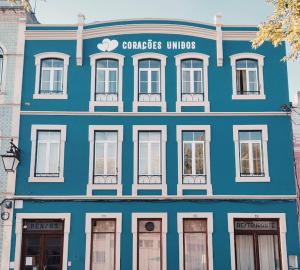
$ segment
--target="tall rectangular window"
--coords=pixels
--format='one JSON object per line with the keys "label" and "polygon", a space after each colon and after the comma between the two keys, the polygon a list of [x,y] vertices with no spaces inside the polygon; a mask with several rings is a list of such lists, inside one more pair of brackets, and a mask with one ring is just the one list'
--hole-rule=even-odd
{"label": "tall rectangular window", "polygon": [[279,224],[277,219],[256,219],[258,220],[250,219],[235,219],[234,222],[235,246],[236,260],[236,266],[237,270],[281,270],[280,251],[279,242],[280,244],[279,233]]}
{"label": "tall rectangular window", "polygon": [[116,266],[116,219],[92,219],[92,245],[91,260],[91,264],[90,269],[93,270],[103,269],[104,270],[115,270]]}
{"label": "tall rectangular window", "polygon": [[162,270],[162,219],[137,219],[138,234],[137,241],[137,270]]}
{"label": "tall rectangular window", "polygon": [[263,156],[262,141],[262,131],[239,131],[239,136],[240,158],[240,176],[264,176]]}
{"label": "tall rectangular window", "polygon": [[138,155],[139,155],[138,160],[138,173],[139,171],[138,180],[138,184],[161,184],[162,177],[161,168],[161,131],[138,131],[138,150],[139,148]]}
{"label": "tall rectangular window", "polygon": [[205,179],[205,132],[201,131],[184,131],[182,132],[183,164],[183,184],[202,184]]}
{"label": "tall rectangular window", "polygon": [[241,59],[236,61],[237,90],[237,94],[240,95],[256,95],[260,94],[258,80],[258,61],[254,59]]}
{"label": "tall rectangular window", "polygon": [[101,59],[96,61],[96,83],[95,100],[98,101],[117,101],[118,99],[118,60],[110,59]]}
{"label": "tall rectangular window", "polygon": [[118,131],[95,131],[94,148],[94,184],[117,184],[118,180],[117,178],[118,172]]}
{"label": "tall rectangular window", "polygon": [[61,135],[61,131],[38,130],[37,132],[36,157],[35,170],[34,177],[59,177],[60,173],[60,153]]}
{"label": "tall rectangular window", "polygon": [[181,80],[182,84],[181,101],[191,102],[198,101],[203,101],[204,99],[203,74],[203,62],[202,60],[192,59],[186,59],[181,61],[181,75],[182,79]]}
{"label": "tall rectangular window", "polygon": [[146,59],[144,60],[140,60],[138,66],[139,64],[139,101],[150,101],[148,102],[155,101],[161,101],[160,77],[160,70],[161,64],[159,60],[150,59]]}
{"label": "tall rectangular window", "polygon": [[62,94],[63,92],[63,86],[64,64],[64,60],[62,59],[48,58],[50,59],[43,59],[41,62],[41,70],[40,89],[40,93],[43,94]]}
{"label": "tall rectangular window", "polygon": [[184,246],[183,250],[184,252],[184,270],[208,270],[208,256],[207,252],[208,248],[207,241],[207,219],[187,218],[183,218],[183,242]]}

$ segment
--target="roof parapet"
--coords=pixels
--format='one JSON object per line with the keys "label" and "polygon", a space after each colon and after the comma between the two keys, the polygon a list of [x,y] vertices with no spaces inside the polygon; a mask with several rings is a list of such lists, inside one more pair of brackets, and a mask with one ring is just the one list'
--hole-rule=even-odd
{"label": "roof parapet", "polygon": [[77,38],[76,56],[76,61],[77,65],[81,66],[82,65],[83,53],[83,29],[85,21],[85,15],[81,13],[79,13],[78,16],[78,21]]}

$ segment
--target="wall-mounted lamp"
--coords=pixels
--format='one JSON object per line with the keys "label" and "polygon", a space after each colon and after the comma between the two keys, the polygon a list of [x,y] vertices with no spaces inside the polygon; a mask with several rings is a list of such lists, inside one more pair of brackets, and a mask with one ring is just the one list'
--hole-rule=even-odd
{"label": "wall-mounted lamp", "polygon": [[1,155],[2,160],[3,162],[4,168],[6,172],[15,172],[18,165],[20,161],[20,154],[21,150],[13,143],[13,138],[10,143],[10,150],[5,154]]}

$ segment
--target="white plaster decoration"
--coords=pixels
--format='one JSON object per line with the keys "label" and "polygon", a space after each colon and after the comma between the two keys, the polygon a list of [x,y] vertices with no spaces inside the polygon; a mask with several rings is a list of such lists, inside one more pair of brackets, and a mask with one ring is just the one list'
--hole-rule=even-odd
{"label": "white plaster decoration", "polygon": [[133,267],[132,270],[138,270],[137,259],[137,251],[138,229],[138,219],[161,219],[162,221],[162,226],[161,231],[162,237],[162,241],[161,245],[162,249],[162,269],[160,270],[167,270],[167,241],[166,237],[168,230],[168,217],[167,213],[159,213],[155,212],[157,213],[132,213],[132,224],[133,246],[133,250],[132,263]]}
{"label": "white plaster decoration", "polygon": [[235,247],[234,224],[234,219],[279,219],[280,237],[279,243],[280,243],[280,251],[282,265],[282,269],[287,270],[288,270],[287,256],[286,237],[287,228],[286,227],[286,217],[285,213],[228,213],[228,230],[230,238],[230,243],[231,265],[231,270],[236,270],[236,262]]}
{"label": "white plaster decoration", "polygon": [[[233,136],[235,151],[235,160],[236,176],[235,178],[236,182],[246,182],[250,183],[257,182],[270,182],[269,170],[268,161],[268,129],[267,125],[234,125],[233,128]],[[261,131],[262,133],[262,157],[264,173],[264,176],[250,177],[245,176],[241,176],[240,159],[240,154],[239,135],[239,131]]]}
{"label": "white plaster decoration", "polygon": [[[87,188],[87,196],[92,196],[93,190],[117,190],[117,197],[122,196],[122,154],[123,132],[123,126],[117,125],[89,125],[89,143],[90,147],[89,152],[89,178]],[[94,139],[95,131],[115,131],[118,133],[117,160],[117,184],[94,184],[94,178],[93,174],[94,170]]]}
{"label": "white plaster decoration", "polygon": [[[44,52],[46,53],[42,53],[35,55],[36,74],[35,81],[35,89],[33,97],[35,99],[66,99],[68,98],[67,91],[68,85],[67,87],[68,79],[68,72],[69,60],[70,56],[66,54],[59,52]],[[40,93],[41,68],[41,64],[43,59],[47,59],[48,58],[54,58],[63,60],[64,63],[63,70],[62,94],[44,94]]]}
{"label": "white plaster decoration", "polygon": [[[166,172],[166,153],[167,131],[167,126],[159,125],[133,125],[133,132],[134,154],[134,182],[132,186],[132,196],[137,196],[138,190],[161,190],[163,196],[167,195]],[[157,131],[161,132],[161,175],[161,184],[138,184],[138,160],[139,156],[138,149],[138,135],[139,131]]]}
{"label": "white plaster decoration", "polygon": [[[183,54],[176,55],[175,58],[177,73],[176,78],[177,76],[177,95],[176,108],[176,112],[181,112],[182,107],[185,106],[196,106],[200,107],[203,106],[205,112],[209,112],[210,110],[210,103],[208,97],[208,72],[209,60],[209,56],[204,54],[198,53],[181,53]],[[183,101],[181,99],[182,83],[181,66],[181,62],[186,59],[197,59],[203,61],[203,79],[204,95],[204,99],[202,102],[198,101],[189,101],[191,102]]]}
{"label": "white plaster decoration", "polygon": [[82,14],[78,14],[78,23],[77,36],[76,53],[76,61],[78,66],[82,66],[83,56],[83,28],[85,20],[85,16]]}
{"label": "white plaster decoration", "polygon": [[197,212],[189,212],[183,213],[179,212],[178,214],[177,212],[177,228],[179,236],[179,268],[180,270],[184,270],[185,269],[184,264],[184,239],[183,220],[186,219],[206,219],[207,223],[207,240],[208,264],[208,270],[213,270],[213,217],[213,213]]}
{"label": "white plaster decoration", "polygon": [[[138,112],[138,108],[141,106],[145,106],[154,107],[158,106],[161,107],[161,112],[166,112],[167,108],[165,97],[165,86],[166,88],[165,81],[165,76],[166,62],[167,56],[157,53],[141,53],[132,56],[133,60],[134,72],[134,94],[133,109],[132,107],[133,112]],[[147,60],[145,59],[150,59],[159,60],[160,62],[160,85],[161,101],[140,101],[138,100],[139,90],[139,67],[138,65],[140,60]]]}
{"label": "white plaster decoration", "polygon": [[68,261],[68,247],[70,228],[71,218],[71,214],[69,213],[17,213],[16,216],[16,225],[15,232],[16,236],[15,253],[14,270],[21,270],[20,266],[21,262],[21,254],[22,240],[23,224],[23,220],[26,219],[59,219],[64,220],[64,234],[63,249],[62,266],[62,270],[66,270],[68,269],[67,265]]}
{"label": "white plaster decoration", "polygon": [[223,41],[222,24],[222,15],[216,15],[215,17],[216,35],[216,39],[217,57],[217,65],[218,67],[222,67],[223,65]]}
{"label": "white plaster decoration", "polygon": [[[177,128],[176,133],[178,148],[178,174],[177,195],[182,196],[184,190],[206,190],[208,196],[212,195],[211,173],[210,166],[210,153],[211,131],[211,127],[208,125],[178,125]],[[205,166],[206,180],[206,184],[183,184],[183,165],[182,167],[183,162],[182,155],[183,157],[182,140],[182,131],[205,131],[205,146],[204,150],[205,156]],[[189,196],[188,194],[183,196]]]}
{"label": "white plaster decoration", "polygon": [[[253,53],[241,53],[230,56],[232,69],[232,99],[237,100],[254,100],[259,99],[261,100],[266,99],[264,88],[264,74],[263,70],[264,64],[264,56],[262,55],[257,54]],[[237,84],[236,61],[241,59],[250,59],[257,60],[258,62],[258,87],[260,91],[260,93],[256,95],[238,95],[237,92]]]}
{"label": "white plaster decoration", "polygon": [[85,226],[86,241],[85,270],[90,270],[91,268],[91,252],[92,230],[92,220],[95,219],[115,219],[116,221],[116,236],[115,243],[116,241],[115,250],[115,270],[120,270],[120,258],[121,243],[122,221],[122,214],[120,213],[86,213]]}
{"label": "white plaster decoration", "polygon": [[[31,182],[64,182],[64,154],[65,150],[66,134],[66,125],[32,125],[31,130],[31,145],[32,143],[31,152],[30,173],[30,175],[28,181]],[[35,172],[36,155],[37,145],[37,132],[40,131],[44,131],[42,130],[51,131],[60,131],[60,137],[61,143],[60,141],[59,164],[59,176],[57,177],[36,177],[34,172]]]}
{"label": "white plaster decoration", "polygon": [[[124,56],[116,53],[110,52],[104,52],[100,53],[97,53],[90,56],[91,74],[91,79],[89,109],[90,113],[95,111],[95,107],[100,106],[117,106],[118,108],[118,112],[123,112],[123,103],[122,99],[123,87],[123,74]],[[95,87],[96,83],[95,84],[96,78],[96,61],[102,59],[113,59],[118,61],[118,100],[116,101],[95,101],[95,91],[96,91]]]}

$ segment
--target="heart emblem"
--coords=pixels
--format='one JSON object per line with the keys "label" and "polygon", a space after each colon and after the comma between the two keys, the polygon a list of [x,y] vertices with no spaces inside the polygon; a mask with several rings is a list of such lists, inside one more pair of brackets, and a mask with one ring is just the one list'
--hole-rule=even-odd
{"label": "heart emblem", "polygon": [[102,43],[99,43],[97,46],[97,48],[101,51],[105,52],[108,51],[112,51],[118,47],[118,43],[119,44],[117,40],[111,40],[107,38],[106,38],[102,40]]}

